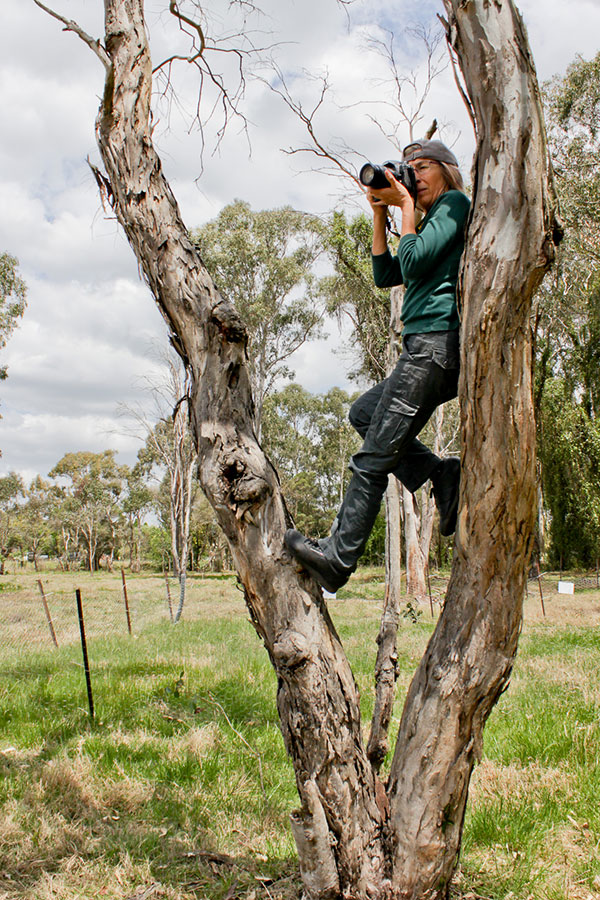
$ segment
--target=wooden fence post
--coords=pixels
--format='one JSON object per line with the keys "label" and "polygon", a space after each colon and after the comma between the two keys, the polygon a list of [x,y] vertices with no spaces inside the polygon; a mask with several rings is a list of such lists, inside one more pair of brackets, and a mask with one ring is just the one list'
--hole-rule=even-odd
{"label": "wooden fence post", "polygon": [[121,572],[123,588],[123,592],[126,615],[127,625],[129,634],[132,635],[130,612],[127,593],[126,579],[125,575],[124,568],[121,567]]}
{"label": "wooden fence post", "polygon": [[546,615],[543,593],[542,589],[541,580],[541,572],[538,578],[538,584],[541,602],[541,606],[544,618]]}
{"label": "wooden fence post", "polygon": [[58,647],[58,643],[47,601],[43,586],[41,579],[38,579],[37,582],[40,592],[43,606],[52,639],[55,646]]}

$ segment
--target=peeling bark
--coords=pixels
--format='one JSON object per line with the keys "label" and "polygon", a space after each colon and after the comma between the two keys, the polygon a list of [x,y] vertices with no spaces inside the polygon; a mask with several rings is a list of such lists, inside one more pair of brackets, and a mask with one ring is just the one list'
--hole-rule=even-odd
{"label": "peeling bark", "polygon": [[560,232],[536,78],[523,24],[512,2],[443,0],[448,16],[448,35],[460,61],[478,128],[474,180],[474,200],[461,278],[462,330],[460,385],[463,477],[453,570],[443,613],[409,690],[388,785],[394,848],[394,880],[397,898],[444,897],[458,857],[471,769],[480,756],[484,723],[509,679],[517,647],[536,507],[535,486],[535,434],[532,404],[529,315],[532,295],[552,260]]}

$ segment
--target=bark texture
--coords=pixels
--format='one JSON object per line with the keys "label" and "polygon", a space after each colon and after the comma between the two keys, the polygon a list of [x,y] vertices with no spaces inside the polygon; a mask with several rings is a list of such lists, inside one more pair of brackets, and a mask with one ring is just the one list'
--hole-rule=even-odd
{"label": "bark texture", "polygon": [[97,121],[97,138],[106,172],[96,177],[125,231],[178,350],[191,373],[191,421],[199,453],[201,482],[229,542],[254,626],[264,642],[278,677],[278,706],[285,745],[293,761],[301,806],[292,818],[306,894],[310,900],[422,900],[446,896],[459,849],[469,776],[480,751],[483,724],[509,677],[519,634],[525,573],[535,511],[534,433],[531,409],[529,307],[531,295],[553,255],[554,209],[536,80],[521,22],[510,0],[445,0],[450,38],[461,61],[479,129],[473,212],[463,273],[463,374],[461,383],[464,477],[454,568],[444,612],[410,688],[386,794],[372,769],[362,742],[357,687],[317,585],[298,572],[283,547],[283,533],[289,522],[276,475],[257,443],[246,355],[246,333],[233,307],[218,294],[190,239],[152,144],[150,120],[152,73],[141,0],[105,0],[105,44],[87,40],[106,66],[106,85]]}
{"label": "bark texture", "polygon": [[393,708],[398,670],[397,635],[400,616],[401,594],[401,493],[401,483],[393,476],[389,476],[385,497],[386,511],[386,589],[382,616],[377,641],[378,648],[375,666],[375,699],[367,750],[367,754],[375,772],[379,772],[389,749],[389,730]]}
{"label": "bark texture", "polygon": [[522,21],[512,2],[480,0],[445,0],[450,41],[459,58],[477,126],[477,151],[474,169],[474,200],[461,279],[462,315],[462,369],[460,382],[463,480],[453,570],[443,613],[409,690],[400,728],[389,784],[396,896],[401,899],[446,896],[459,851],[471,768],[480,756],[484,723],[509,678],[517,646],[536,508],[535,485],[535,438],[531,383],[530,300],[553,257],[558,234],[555,200],[536,77]]}

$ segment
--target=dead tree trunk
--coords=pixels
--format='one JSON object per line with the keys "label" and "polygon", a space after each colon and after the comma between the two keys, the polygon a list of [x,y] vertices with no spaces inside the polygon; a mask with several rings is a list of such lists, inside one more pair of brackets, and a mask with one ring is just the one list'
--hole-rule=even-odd
{"label": "dead tree trunk", "polygon": [[245,331],[232,305],[218,294],[190,239],[152,144],[149,118],[152,75],[142,0],[105,0],[105,40],[103,45],[67,23],[97,54],[106,68],[105,89],[97,121],[97,138],[106,173],[96,172],[101,190],[113,207],[191,375],[191,419],[199,453],[201,482],[229,542],[254,626],[262,638],[278,676],[278,708],[285,745],[293,761],[301,806],[292,819],[306,895],[311,900],[422,900],[445,897],[459,849],[469,776],[480,750],[483,724],[510,674],[519,632],[525,571],[535,511],[534,440],[531,410],[529,300],[553,254],[553,201],[537,86],[521,22],[510,0],[445,0],[450,38],[461,61],[479,130],[473,213],[463,275],[463,374],[461,384],[464,477],[454,567],[444,612],[410,688],[386,794],[370,765],[362,742],[357,687],[318,587],[297,571],[283,548],[283,533],[289,522],[276,475],[257,443],[247,365]]}
{"label": "dead tree trunk", "polygon": [[406,595],[419,601],[423,600],[427,594],[426,579],[426,570],[427,560],[421,541],[421,520],[418,509],[415,496],[403,485],[402,490],[403,515],[406,552]]}

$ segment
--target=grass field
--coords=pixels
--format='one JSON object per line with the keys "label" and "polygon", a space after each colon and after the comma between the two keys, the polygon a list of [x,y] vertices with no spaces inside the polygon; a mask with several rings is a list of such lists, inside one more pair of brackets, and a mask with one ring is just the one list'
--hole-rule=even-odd
{"label": "grass field", "polygon": [[[234,578],[191,578],[182,623],[170,625],[163,579],[149,576],[127,576],[133,635],[127,633],[120,574],[66,575],[49,571],[39,576],[28,571],[3,578],[0,599],[0,900],[65,900],[103,898],[110,900],[298,900],[300,893],[295,852],[287,820],[297,801],[293,775],[278,728],[275,701],[275,675],[249,621]],[[484,757],[473,776],[460,869],[454,896],[476,900],[598,900],[600,893],[600,592],[587,590],[568,597],[547,584],[543,617],[537,591],[528,598],[519,656],[510,687],[498,703],[486,730]],[[370,578],[354,578],[329,606],[351,661],[360,690],[365,723],[372,712],[372,675],[383,586],[372,573]],[[402,618],[398,694],[392,731],[397,730],[403,696],[433,627],[428,603],[415,623]],[[96,716],[92,724],[89,719],[74,596],[75,586],[82,589]],[[42,578],[60,647],[52,645],[36,581]]]}

